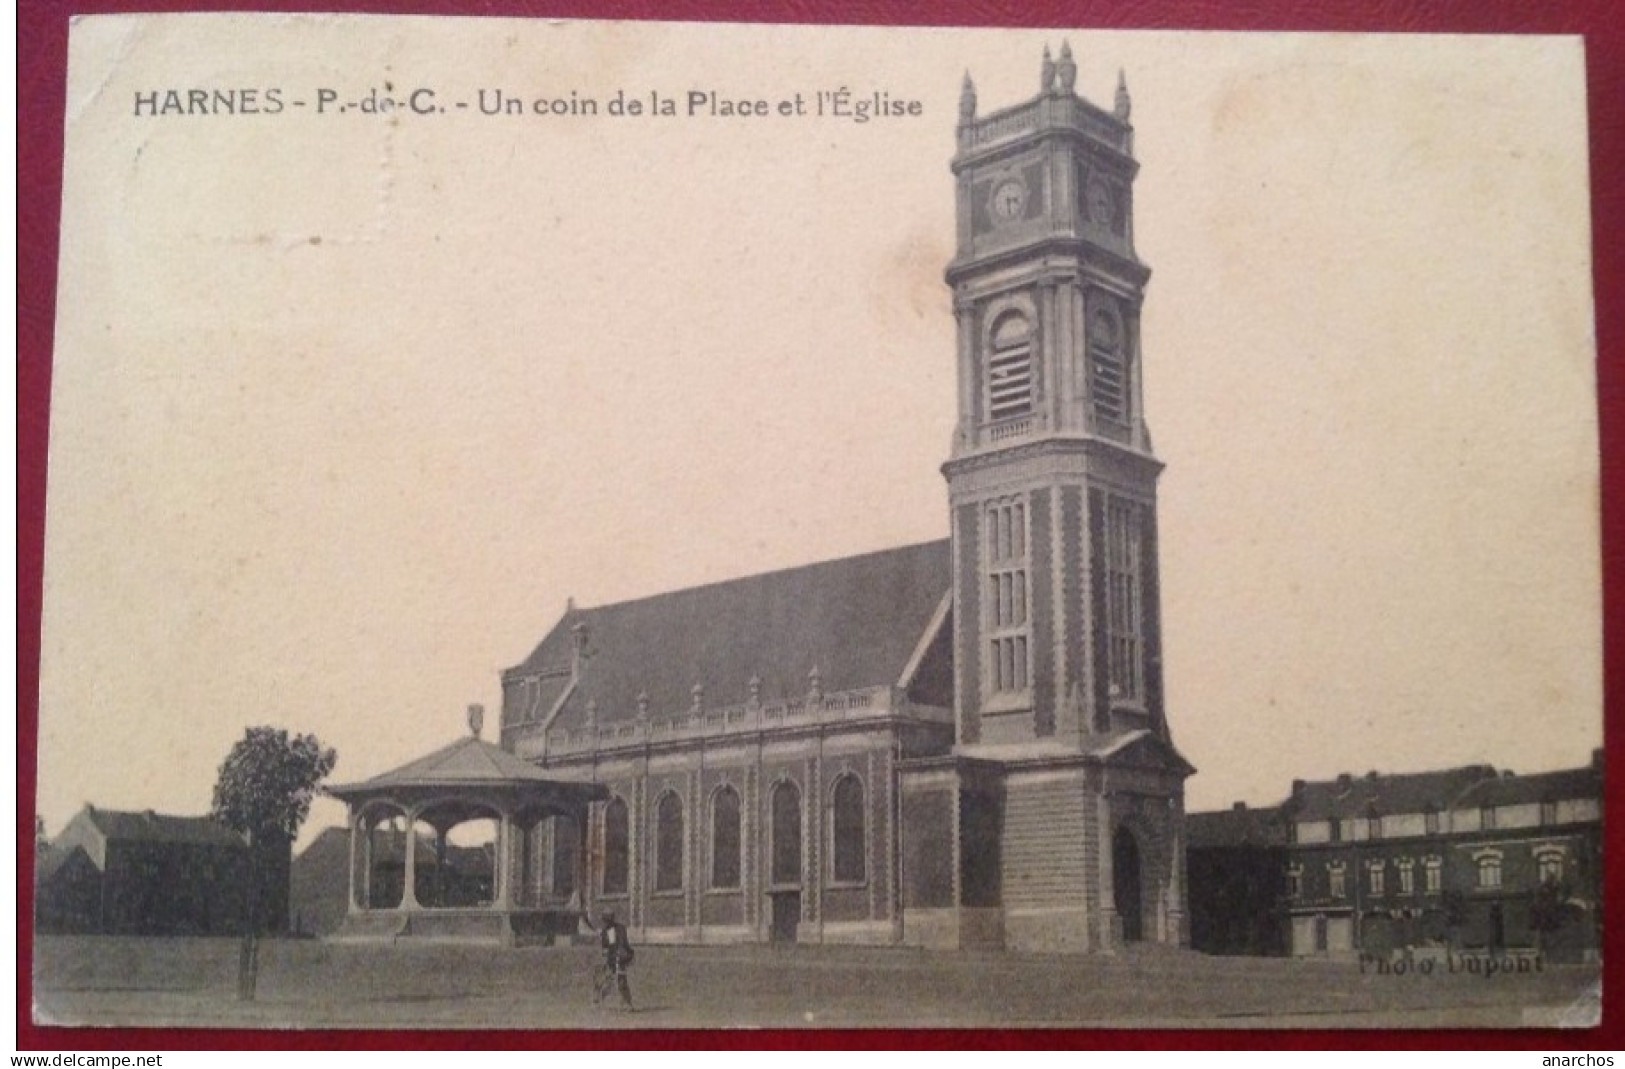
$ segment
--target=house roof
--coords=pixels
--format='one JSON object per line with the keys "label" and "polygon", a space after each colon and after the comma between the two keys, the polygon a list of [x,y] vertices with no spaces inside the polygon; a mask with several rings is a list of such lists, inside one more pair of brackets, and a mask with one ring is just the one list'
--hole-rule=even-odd
{"label": "house roof", "polygon": [[471,735],[462,738],[427,755],[363,781],[326,787],[327,793],[340,796],[376,793],[402,787],[501,786],[557,783],[557,777],[491,743]]}
{"label": "house roof", "polygon": [[35,863],[35,876],[36,882],[48,879],[62,866],[75,851],[83,853],[82,848],[76,846],[69,848],[59,847],[47,842],[42,842],[37,845]]}
{"label": "house roof", "polygon": [[[576,628],[584,627],[585,646],[577,682],[555,724],[570,728],[584,723],[587,701],[595,702],[598,724],[635,719],[640,693],[647,694],[651,716],[670,716],[691,708],[693,686],[702,686],[704,704],[710,708],[746,702],[752,677],[760,679],[760,700],[768,702],[806,695],[815,666],[821,688],[827,692],[898,683],[951,586],[949,542],[941,540],[773,572],[594,608],[571,608],[525,660],[506,674],[509,679],[568,668],[575,657]],[[538,714],[545,716],[564,689],[555,681]]]}
{"label": "house roof", "polygon": [[1189,814],[1186,818],[1187,846],[1193,849],[1219,847],[1285,845],[1288,839],[1286,831],[1287,822],[1278,808],[1244,808]]}
{"label": "house roof", "polygon": [[175,843],[236,848],[245,846],[243,838],[225,825],[209,817],[172,816],[151,811],[134,812],[110,810],[87,806],[83,814],[106,840]]}
{"label": "house roof", "polygon": [[1592,767],[1586,767],[1526,775],[1504,774],[1498,778],[1485,780],[1471,787],[1456,804],[1456,808],[1467,808],[1537,803],[1578,798],[1600,798],[1602,789],[1600,772]]}
{"label": "house roof", "polygon": [[1327,781],[1314,781],[1295,786],[1293,795],[1283,808],[1289,808],[1295,821],[1351,818],[1400,813],[1416,813],[1450,808],[1473,784],[1496,777],[1496,771],[1486,764],[1426,772],[1382,775],[1373,773]]}
{"label": "house roof", "polygon": [[342,858],[348,864],[351,834],[349,828],[344,826],[330,826],[323,829],[301,850],[296,853],[292,860],[293,869],[297,872],[301,866],[329,864],[333,859]]}

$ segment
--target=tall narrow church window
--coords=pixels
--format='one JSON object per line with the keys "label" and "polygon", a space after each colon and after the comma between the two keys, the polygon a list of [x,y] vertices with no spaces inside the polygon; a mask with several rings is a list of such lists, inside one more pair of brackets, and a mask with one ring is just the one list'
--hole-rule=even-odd
{"label": "tall narrow church window", "polygon": [[602,892],[607,895],[624,894],[628,893],[629,855],[629,818],[627,804],[621,798],[613,798],[604,810],[604,849],[605,853]]}
{"label": "tall narrow church window", "polygon": [[1029,687],[1028,652],[1030,633],[1028,603],[1028,548],[1026,508],[1022,502],[1001,502],[993,505],[987,512],[987,542],[989,563],[988,610],[990,628],[989,678],[993,692],[1022,692]]}
{"label": "tall narrow church window", "polygon": [[1127,422],[1128,383],[1121,328],[1117,320],[1112,314],[1102,310],[1096,312],[1091,322],[1088,341],[1090,386],[1094,413],[1100,418],[1120,423]]}
{"label": "tall narrow church window", "polygon": [[1116,700],[1133,702],[1143,698],[1143,666],[1142,507],[1135,503],[1114,498],[1108,500],[1106,531],[1107,624],[1109,658],[1108,681],[1111,695]]}
{"label": "tall narrow church window", "polygon": [[799,789],[793,784],[787,781],[779,784],[773,790],[771,800],[771,882],[776,885],[801,885],[801,806]]}
{"label": "tall narrow church window", "polygon": [[674,792],[668,792],[661,797],[657,807],[657,823],[654,891],[679,891],[683,885],[683,815],[681,797]]}
{"label": "tall narrow church window", "polygon": [[711,872],[711,887],[718,889],[737,889],[740,885],[741,854],[740,811],[739,795],[731,788],[725,786],[716,792],[712,801]]}
{"label": "tall narrow church window", "polygon": [[1032,346],[1031,329],[1028,319],[1020,313],[1012,312],[999,319],[992,330],[988,367],[988,411],[990,420],[998,420],[1027,414],[1032,408]]}
{"label": "tall narrow church window", "polygon": [[864,834],[864,803],[862,783],[853,775],[846,775],[839,780],[835,788],[833,800],[833,879],[838,882],[860,882],[865,879]]}

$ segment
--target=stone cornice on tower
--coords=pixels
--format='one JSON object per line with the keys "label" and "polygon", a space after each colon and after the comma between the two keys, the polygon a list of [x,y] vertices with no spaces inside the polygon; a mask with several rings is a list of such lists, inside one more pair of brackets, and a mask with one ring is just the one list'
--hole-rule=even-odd
{"label": "stone cornice on tower", "polygon": [[961,94],[960,119],[956,132],[959,153],[953,163],[954,171],[982,156],[1024,138],[1047,135],[1080,136],[1118,152],[1130,168],[1138,167],[1133,162],[1133,127],[1129,120],[1131,111],[1125,76],[1120,69],[1113,111],[1104,110],[1075,93],[1077,67],[1072,58],[1069,45],[1063,44],[1060,61],[1052,61],[1046,47],[1038,94],[1031,99],[981,116],[976,116],[977,93],[967,71]]}

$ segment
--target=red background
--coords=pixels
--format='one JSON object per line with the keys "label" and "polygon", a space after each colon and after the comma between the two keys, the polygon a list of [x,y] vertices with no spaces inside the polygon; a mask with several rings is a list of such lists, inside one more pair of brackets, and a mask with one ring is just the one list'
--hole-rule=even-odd
{"label": "red background", "polygon": [[[1625,929],[1616,922],[1605,934],[1604,1025],[1589,1032],[1074,1031],[652,1032],[296,1032],[35,1027],[30,1021],[34,788],[47,444],[61,181],[68,20],[74,15],[119,11],[180,11],[200,8],[183,0],[18,0],[18,514],[17,1021],[19,1049],[302,1049],[420,1047],[460,1048],[839,1047],[855,1048],[1110,1047],[1133,1048],[1291,1047],[1516,1048],[1557,1051],[1622,1047],[1620,1014],[1625,994]],[[1625,622],[1625,472],[1625,309],[1618,300],[1625,275],[1625,14],[1614,0],[1082,0],[799,0],[779,6],[759,0],[345,0],[327,3],[216,3],[209,10],[276,10],[753,22],[1082,28],[1580,34],[1586,42],[1603,495],[1605,684],[1610,766],[1625,761],[1615,705],[1625,674],[1619,641]],[[1607,901],[1612,906],[1625,871],[1620,818],[1625,778],[1611,776],[1606,786]]]}

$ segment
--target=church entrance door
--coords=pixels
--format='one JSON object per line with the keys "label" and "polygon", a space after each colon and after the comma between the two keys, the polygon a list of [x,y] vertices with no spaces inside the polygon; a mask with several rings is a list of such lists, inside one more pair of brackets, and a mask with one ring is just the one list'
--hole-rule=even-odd
{"label": "church entrance door", "polygon": [[775,943],[794,943],[797,939],[797,931],[801,909],[801,898],[800,891],[775,893],[771,895],[771,919],[770,940]]}
{"label": "church entrance door", "polygon": [[1113,838],[1112,853],[1114,902],[1121,922],[1124,942],[1136,942],[1143,939],[1140,858],[1137,842],[1128,828],[1119,828]]}

